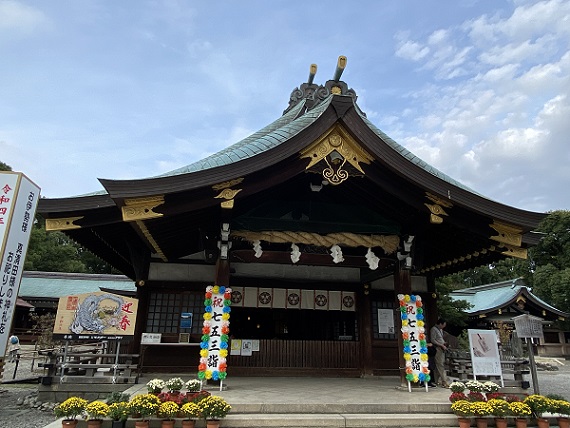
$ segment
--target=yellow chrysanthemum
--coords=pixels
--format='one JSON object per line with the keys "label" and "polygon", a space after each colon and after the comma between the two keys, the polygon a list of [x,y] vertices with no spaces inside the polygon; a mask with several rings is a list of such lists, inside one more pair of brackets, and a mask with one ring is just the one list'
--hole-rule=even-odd
{"label": "yellow chrysanthemum", "polygon": [[200,356],[204,358],[208,357],[209,351],[207,349],[203,349],[201,350],[200,351]]}
{"label": "yellow chrysanthemum", "polygon": [[405,294],[407,295],[404,296],[404,300],[406,303],[410,302],[410,295]]}
{"label": "yellow chrysanthemum", "polygon": [[219,294],[219,289],[221,288],[217,285],[215,285],[212,290],[212,293],[215,294]]}
{"label": "yellow chrysanthemum", "polygon": [[406,361],[411,359],[411,354],[407,353],[404,353],[404,356],[403,356]]}
{"label": "yellow chrysanthemum", "polygon": [[224,357],[223,358],[227,357],[228,353],[228,350],[224,349],[225,350],[220,350],[219,353],[220,357]]}
{"label": "yellow chrysanthemum", "polygon": [[209,312],[205,312],[203,316],[203,319],[206,320],[211,320],[212,318],[212,314]]}
{"label": "yellow chrysanthemum", "polygon": [[230,316],[230,313],[223,313],[222,318],[224,320],[229,320]]}

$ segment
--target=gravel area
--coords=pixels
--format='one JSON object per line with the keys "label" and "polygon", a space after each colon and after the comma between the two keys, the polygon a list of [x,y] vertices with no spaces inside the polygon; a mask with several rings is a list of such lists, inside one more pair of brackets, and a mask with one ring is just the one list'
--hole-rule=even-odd
{"label": "gravel area", "polygon": [[[54,421],[53,409],[54,403],[41,403],[37,401],[37,384],[31,383],[1,383],[0,388],[0,427],[21,428],[42,428]],[[538,376],[538,388],[541,395],[556,394],[570,400],[570,391],[567,387],[570,383],[570,362],[562,359],[536,358],[536,362],[539,367]],[[44,369],[37,369],[37,362],[24,355],[19,362],[16,379],[22,380],[42,375]],[[3,382],[11,382],[14,372],[14,363],[6,363]],[[528,391],[529,394],[533,392],[531,375],[527,377],[531,383],[531,387]]]}

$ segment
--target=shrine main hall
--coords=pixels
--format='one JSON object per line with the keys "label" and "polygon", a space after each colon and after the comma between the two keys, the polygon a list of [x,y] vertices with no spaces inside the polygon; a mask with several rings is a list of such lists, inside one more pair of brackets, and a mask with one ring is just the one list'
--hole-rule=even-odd
{"label": "shrine main hall", "polygon": [[332,78],[321,85],[315,82],[316,66],[311,66],[307,80],[292,91],[281,117],[250,136],[206,158],[159,176],[130,180],[99,179],[103,190],[85,195],[39,201],[38,212],[45,218],[47,229],[61,231],[134,281],[139,302],[134,338],[130,343],[131,352],[140,351],[142,333],[160,333],[160,343],[145,350],[144,370],[195,371],[200,357],[195,345],[201,341],[205,287],[217,285],[231,288],[230,338],[253,346],[246,352],[230,352],[227,358],[228,375],[343,376],[396,375],[402,366],[399,344],[401,322],[397,294],[421,295],[428,326],[437,320],[435,278],[513,257],[526,258],[527,249],[539,241],[533,232],[545,214],[521,210],[489,199],[430,166],[378,129],[359,107],[356,92],[341,80],[347,58],[340,57]]}

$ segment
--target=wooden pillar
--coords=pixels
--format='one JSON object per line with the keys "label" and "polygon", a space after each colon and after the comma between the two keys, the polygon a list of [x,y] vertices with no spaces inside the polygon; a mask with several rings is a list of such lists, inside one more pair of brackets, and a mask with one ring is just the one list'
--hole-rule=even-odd
{"label": "wooden pillar", "polygon": [[364,284],[363,289],[358,292],[358,306],[357,308],[359,316],[361,358],[360,365],[361,377],[372,376],[374,364],[373,362],[372,343],[372,330],[371,309],[370,286],[369,284]]}
{"label": "wooden pillar", "polygon": [[215,272],[214,285],[225,286],[229,286],[230,278],[230,266],[229,259],[224,259],[218,258],[216,265]]}
{"label": "wooden pillar", "polygon": [[[401,263],[398,262],[394,278],[395,301],[396,299],[395,307],[399,308],[398,294],[411,294],[412,290],[411,283],[411,271],[408,269],[403,269]],[[401,318],[398,310],[398,327],[396,332],[398,341],[399,357],[400,377],[401,385],[403,386],[407,385],[407,381],[405,377],[405,362],[402,351],[403,349],[403,340],[401,332],[402,323],[401,322]]]}
{"label": "wooden pillar", "polygon": [[149,294],[149,289],[144,280],[138,280],[136,290],[137,288],[136,296],[138,300],[138,305],[136,317],[136,322],[134,334],[134,339],[129,346],[129,353],[141,353],[141,345],[140,345],[142,333],[146,330],[146,323],[148,316]]}

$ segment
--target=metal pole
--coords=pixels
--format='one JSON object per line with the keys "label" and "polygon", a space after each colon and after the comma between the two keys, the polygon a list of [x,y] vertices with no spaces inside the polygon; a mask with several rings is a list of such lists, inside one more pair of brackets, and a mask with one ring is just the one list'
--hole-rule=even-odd
{"label": "metal pole", "polygon": [[20,359],[20,355],[19,352],[16,356],[15,366],[12,379],[15,379],[16,377],[18,367]]}
{"label": "metal pole", "polygon": [[528,356],[529,354],[530,369],[533,383],[533,389],[535,394],[540,394],[539,389],[537,371],[535,362],[534,357],[532,338],[528,339],[529,338],[525,339],[525,340],[527,344]]}

